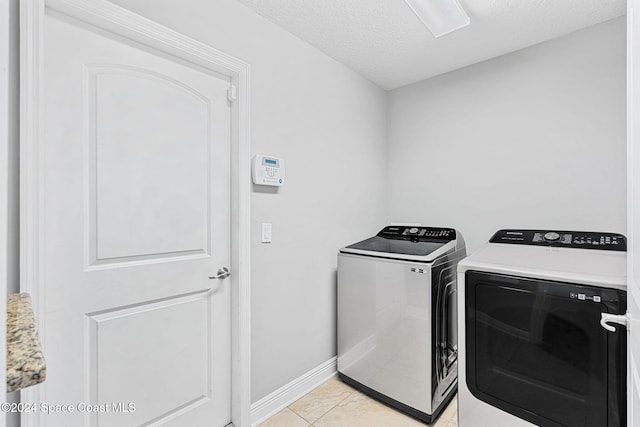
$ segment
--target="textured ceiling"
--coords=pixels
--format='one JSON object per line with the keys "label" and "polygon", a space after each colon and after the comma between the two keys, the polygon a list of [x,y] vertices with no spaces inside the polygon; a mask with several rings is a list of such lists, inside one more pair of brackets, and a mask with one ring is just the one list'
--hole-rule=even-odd
{"label": "textured ceiling", "polygon": [[413,13],[403,0],[238,0],[251,9],[356,71],[385,89],[392,89],[545,41],[625,14],[626,0],[459,0],[471,18],[471,25],[436,40]]}

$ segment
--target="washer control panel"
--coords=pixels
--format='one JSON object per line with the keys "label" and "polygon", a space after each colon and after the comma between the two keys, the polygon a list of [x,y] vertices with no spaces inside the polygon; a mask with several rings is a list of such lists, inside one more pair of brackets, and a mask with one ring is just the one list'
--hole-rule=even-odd
{"label": "washer control panel", "polygon": [[587,232],[573,231],[537,230],[522,230],[506,229],[500,230],[490,239],[490,243],[500,243],[543,246],[568,247],[573,248],[618,251],[627,251],[626,237],[616,233]]}
{"label": "washer control panel", "polygon": [[396,239],[419,241],[450,241],[456,239],[456,233],[454,229],[448,228],[427,227],[421,226],[387,226],[377,234],[380,237]]}

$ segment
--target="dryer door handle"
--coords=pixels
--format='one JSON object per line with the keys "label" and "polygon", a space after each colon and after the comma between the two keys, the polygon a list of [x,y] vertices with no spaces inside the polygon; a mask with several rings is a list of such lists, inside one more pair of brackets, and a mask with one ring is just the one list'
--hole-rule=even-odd
{"label": "dryer door handle", "polygon": [[615,332],[616,328],[608,323],[613,323],[618,324],[624,326],[629,330],[629,319],[627,314],[622,315],[618,315],[607,313],[601,313],[601,318],[600,323],[602,327],[611,332]]}

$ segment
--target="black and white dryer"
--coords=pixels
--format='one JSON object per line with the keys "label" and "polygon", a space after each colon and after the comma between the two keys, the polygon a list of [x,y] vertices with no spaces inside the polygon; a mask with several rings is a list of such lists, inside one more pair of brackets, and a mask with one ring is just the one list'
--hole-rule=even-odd
{"label": "black and white dryer", "polygon": [[459,427],[526,427],[536,425],[546,427],[626,427],[626,328],[608,325],[609,320],[626,313],[626,239],[621,234],[565,231],[523,230],[500,230],[482,248],[458,264],[459,302],[459,382],[458,387]]}

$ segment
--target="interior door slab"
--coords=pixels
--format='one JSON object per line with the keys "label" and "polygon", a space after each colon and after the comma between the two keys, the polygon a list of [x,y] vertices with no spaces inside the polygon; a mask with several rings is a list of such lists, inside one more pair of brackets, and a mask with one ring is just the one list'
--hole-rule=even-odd
{"label": "interior door slab", "polygon": [[221,266],[230,266],[230,150],[231,114],[227,94],[229,79],[54,13],[45,16],[44,181],[44,314],[46,320],[44,350],[47,357],[47,380],[41,385],[46,403],[75,406],[75,411],[40,415],[43,426],[125,426],[154,425],[225,426],[230,420],[230,279],[209,280]]}

